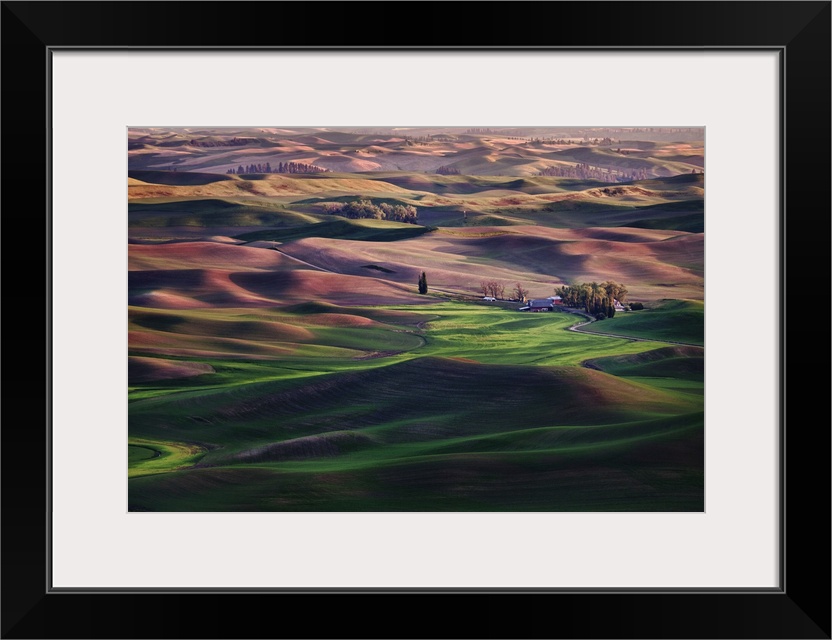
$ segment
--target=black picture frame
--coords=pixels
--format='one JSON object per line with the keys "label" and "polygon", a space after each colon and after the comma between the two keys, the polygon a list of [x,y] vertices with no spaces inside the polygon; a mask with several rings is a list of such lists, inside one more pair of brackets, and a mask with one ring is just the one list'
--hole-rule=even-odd
{"label": "black picture frame", "polygon": [[[379,3],[213,2],[2,2],[3,169],[3,290],[7,352],[2,364],[6,422],[2,434],[2,595],[0,632],[3,638],[73,638],[438,637],[703,638],[830,638],[830,430],[828,394],[814,389],[829,389],[829,296],[823,293],[830,264],[830,2],[561,2],[401,3],[395,6]],[[428,590],[237,592],[56,592],[48,582],[50,386],[61,383],[50,378],[50,174],[48,89],[51,51],[69,48],[147,47],[209,49],[217,47],[487,48],[766,49],[779,51],[783,83],[781,99],[781,282],[755,282],[757,303],[778,292],[781,324],[781,581],[777,590],[697,590],[449,591]],[[415,16],[411,30],[387,26],[392,12]],[[310,620],[299,614],[301,604],[321,613]],[[396,620],[392,628],[378,620]]]}

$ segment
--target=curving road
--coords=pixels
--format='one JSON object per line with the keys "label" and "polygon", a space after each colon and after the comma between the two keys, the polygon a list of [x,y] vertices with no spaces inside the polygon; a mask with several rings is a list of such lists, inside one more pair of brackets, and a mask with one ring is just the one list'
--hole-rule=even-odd
{"label": "curving road", "polygon": [[579,323],[568,327],[568,330],[584,334],[585,335],[602,336],[633,341],[652,342],[700,348],[704,348],[704,345],[691,343],[652,338],[645,338],[600,332],[581,331],[580,328],[596,322],[596,320],[587,314],[582,312],[564,309],[565,312],[570,313],[588,318],[586,322]]}

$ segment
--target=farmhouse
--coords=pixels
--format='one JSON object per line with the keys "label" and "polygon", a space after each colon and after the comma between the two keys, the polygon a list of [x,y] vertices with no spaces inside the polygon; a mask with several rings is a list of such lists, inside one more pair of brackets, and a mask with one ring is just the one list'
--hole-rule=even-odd
{"label": "farmhouse", "polygon": [[532,312],[551,311],[553,310],[553,304],[552,300],[548,299],[541,299],[531,300],[528,306],[528,310]]}
{"label": "farmhouse", "polygon": [[560,305],[564,304],[563,303],[561,296],[552,296],[548,298],[554,306]]}

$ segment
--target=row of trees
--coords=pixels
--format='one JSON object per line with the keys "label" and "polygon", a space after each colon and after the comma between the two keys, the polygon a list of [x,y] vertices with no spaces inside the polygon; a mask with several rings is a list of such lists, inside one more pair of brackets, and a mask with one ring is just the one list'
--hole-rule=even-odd
{"label": "row of trees", "polygon": [[259,164],[240,165],[236,168],[231,168],[227,170],[226,174],[238,174],[236,175],[249,174],[275,173],[284,174],[308,174],[328,172],[328,169],[313,164],[293,162],[281,162],[274,167],[268,162],[264,164]]}
{"label": "row of trees", "polygon": [[494,280],[484,281],[486,280],[480,282],[480,290],[484,296],[491,296],[499,299],[503,299],[505,294],[505,285]]}
{"label": "row of trees", "polygon": [[361,199],[347,203],[331,202],[324,204],[324,212],[331,215],[336,215],[352,219],[368,219],[389,220],[414,224],[418,224],[418,215],[416,207],[411,205],[391,204],[384,202],[375,205],[370,199]]}
{"label": "row of trees", "polygon": [[[579,143],[580,144],[607,146],[611,145],[614,143],[613,139],[609,137],[599,138],[589,138],[588,136],[584,136],[584,141]],[[620,143],[620,139],[618,142]]]}
{"label": "row of trees", "polygon": [[548,137],[532,137],[529,142],[533,144],[564,145],[576,144],[572,139],[556,138],[552,137],[546,138]]}
{"label": "row of trees", "polygon": [[681,128],[668,128],[662,127],[656,128],[652,127],[650,128],[636,128],[616,129],[610,130],[614,132],[637,133],[700,133],[702,129],[693,127]]}
{"label": "row of trees", "polygon": [[188,145],[201,148],[220,147],[226,147],[243,146],[258,141],[254,138],[239,138],[235,137],[231,140],[223,139],[218,140],[204,139],[200,140],[192,139],[188,142]]}
{"label": "row of trees", "polygon": [[444,165],[437,168],[435,172],[436,174],[445,175],[459,175],[460,171],[457,169],[446,165]]}
{"label": "row of trees", "polygon": [[[506,285],[494,280],[483,280],[480,284],[480,290],[484,296],[490,296],[499,299],[505,299]],[[526,301],[530,292],[518,282],[515,286],[511,291],[514,300],[518,300],[522,302]]]}
{"label": "row of trees", "polygon": [[574,308],[583,308],[585,312],[593,315],[601,320],[601,316],[610,318],[615,315],[615,301],[622,303],[626,300],[628,291],[625,285],[610,281],[600,283],[594,282],[563,286],[555,289],[555,294],[561,297],[563,305]]}
{"label": "row of trees", "polygon": [[627,182],[635,180],[642,180],[650,177],[648,170],[645,168],[624,171],[612,169],[606,169],[590,165],[586,163],[578,163],[573,166],[569,165],[557,165],[544,168],[537,175],[544,176],[562,177],[580,179],[592,179],[607,182]]}
{"label": "row of trees", "polygon": [[408,146],[419,145],[428,145],[434,142],[441,142],[454,141],[458,138],[454,135],[444,134],[437,134],[418,136],[405,135],[402,143]]}
{"label": "row of trees", "polygon": [[574,139],[537,138],[537,137],[530,138],[527,144],[548,144],[569,145],[576,144],[582,146],[609,146],[614,143],[613,139],[606,137],[602,139],[598,138],[591,139],[585,136],[582,140],[575,141]]}

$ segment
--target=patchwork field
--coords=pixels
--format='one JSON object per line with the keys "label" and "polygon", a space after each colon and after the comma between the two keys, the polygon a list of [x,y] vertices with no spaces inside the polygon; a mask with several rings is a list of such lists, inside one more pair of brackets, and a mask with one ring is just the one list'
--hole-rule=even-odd
{"label": "patchwork field", "polygon": [[[701,130],[620,130],[422,130],[361,132],[286,129],[226,130],[147,129],[129,131],[128,462],[130,511],[701,511],[704,504],[704,180]],[[530,314],[515,289],[520,286],[529,300],[553,297],[561,286],[613,282],[627,286],[621,300],[644,305],[569,331],[597,315],[580,306]],[[503,289],[487,302],[482,286],[491,281]]]}

